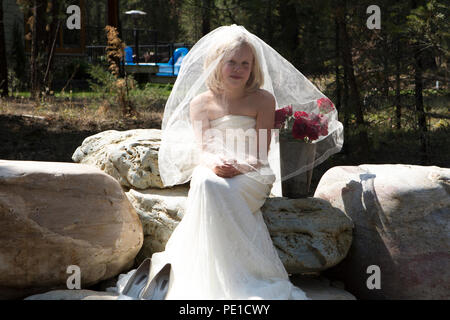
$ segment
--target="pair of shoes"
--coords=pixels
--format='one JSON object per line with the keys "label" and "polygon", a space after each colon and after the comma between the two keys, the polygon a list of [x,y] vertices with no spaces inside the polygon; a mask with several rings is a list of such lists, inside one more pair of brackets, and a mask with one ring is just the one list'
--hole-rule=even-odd
{"label": "pair of shoes", "polygon": [[151,280],[149,279],[151,264],[151,258],[146,258],[137,269],[130,279],[129,279],[120,296],[119,300],[132,299],[157,300],[164,300],[168,290],[170,277],[171,265],[170,263],[166,264]]}
{"label": "pair of shoes", "polygon": [[146,258],[141,264],[130,278],[121,293],[121,296],[126,296],[122,298],[125,299],[129,298],[133,299],[139,299],[141,295],[149,280],[149,276],[151,264],[151,258]]}
{"label": "pair of shoes", "polygon": [[141,295],[141,299],[148,300],[164,300],[167,294],[170,280],[171,264],[167,263],[153,278],[148,284]]}

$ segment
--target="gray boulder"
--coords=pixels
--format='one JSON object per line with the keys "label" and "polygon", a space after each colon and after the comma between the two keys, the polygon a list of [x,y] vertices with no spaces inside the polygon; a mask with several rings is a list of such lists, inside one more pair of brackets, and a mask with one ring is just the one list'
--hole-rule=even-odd
{"label": "gray boulder", "polygon": [[[450,169],[443,168],[406,165],[361,165],[356,167],[335,167],[327,171],[321,179],[314,196],[330,202],[333,206],[342,210],[352,219],[355,225],[352,245],[348,254],[342,263],[328,271],[328,275],[340,278],[358,298],[371,299],[450,299]],[[376,272],[371,270],[369,266],[378,266],[380,270],[380,288],[369,289],[367,283],[374,285]]]}
{"label": "gray boulder", "polygon": [[[268,198],[261,210],[274,244],[283,263],[289,273],[295,274],[299,273],[324,270],[339,263],[346,255],[352,240],[352,222],[348,217],[325,201],[311,198],[305,199]],[[144,231],[144,243],[139,258],[150,257],[152,253],[163,251],[169,237],[184,215],[185,205],[189,187],[185,185],[167,189],[150,189],[143,191],[137,191],[132,189],[126,193],[141,219]]]}
{"label": "gray boulder", "polygon": [[113,177],[124,187],[140,189],[146,189],[152,187],[162,188],[163,186],[159,173],[158,164],[158,153],[160,142],[161,130],[157,129],[135,129],[121,132],[123,131],[108,130],[89,137],[84,140],[81,146],[77,148],[72,157],[73,161],[84,164],[92,165],[97,167]]}
{"label": "gray boulder", "polygon": [[89,290],[82,289],[80,290],[55,290],[44,293],[38,294],[33,295],[26,298],[23,300],[117,300],[120,294],[110,292],[106,292]]}
{"label": "gray boulder", "polygon": [[132,267],[135,257],[141,248],[143,241],[142,225],[136,213],[117,181],[95,167],[85,165],[69,163],[23,161],[0,161],[0,299],[11,299],[49,290],[53,288],[67,288],[67,281],[74,271],[68,271],[69,266],[79,266],[81,287],[86,287],[112,277]]}

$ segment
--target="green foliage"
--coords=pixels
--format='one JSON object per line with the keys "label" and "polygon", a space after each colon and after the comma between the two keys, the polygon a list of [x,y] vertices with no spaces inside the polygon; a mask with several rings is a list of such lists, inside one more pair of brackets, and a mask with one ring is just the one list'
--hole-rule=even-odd
{"label": "green foliage", "polygon": [[88,77],[89,75],[89,69],[91,65],[84,59],[79,58],[75,58],[71,60],[71,61],[67,66],[67,73],[70,77],[74,71],[75,72],[74,79],[84,79]]}
{"label": "green foliage", "polygon": [[22,88],[23,86],[22,80],[18,78],[14,70],[8,70],[8,85],[9,95],[11,96],[18,93]]}
{"label": "green foliage", "polygon": [[135,106],[138,110],[149,111],[163,112],[166,102],[170,94],[170,92],[173,86],[171,85],[166,85],[146,83],[143,88],[136,88],[130,91],[130,99]]}
{"label": "green foliage", "polygon": [[[136,107],[138,111],[152,111],[163,112],[165,104],[170,94],[173,85],[169,84],[157,84],[147,83],[141,88],[138,87],[132,76],[127,76],[128,85],[130,89],[128,95],[129,101]],[[99,98],[108,101],[111,106],[117,106],[117,100],[118,94],[116,81],[118,80],[104,67],[100,65],[91,65],[88,70],[88,72],[92,80],[88,80],[92,93],[79,93],[75,96],[82,97]]]}
{"label": "green foliage", "polygon": [[411,34],[413,36],[412,40],[421,45],[429,45],[442,52],[447,56],[449,56],[449,46],[450,29],[448,21],[449,15],[449,10],[448,5],[446,5],[442,2],[438,0],[430,0],[423,6],[411,10],[411,14],[407,16],[407,25]]}
{"label": "green foliage", "polygon": [[93,80],[88,80],[91,90],[100,94],[103,98],[107,98],[111,93],[114,94],[115,83],[116,79],[110,72],[100,65],[90,65],[88,69],[88,73]]}

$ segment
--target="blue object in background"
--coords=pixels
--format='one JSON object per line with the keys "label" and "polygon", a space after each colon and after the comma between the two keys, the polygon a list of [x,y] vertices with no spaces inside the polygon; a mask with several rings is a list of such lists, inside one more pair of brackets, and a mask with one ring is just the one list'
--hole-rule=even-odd
{"label": "blue object in background", "polygon": [[128,64],[133,63],[133,49],[131,47],[127,46],[126,46],[124,50],[125,52],[125,64]]}
{"label": "blue object in background", "polygon": [[188,48],[182,47],[176,49],[173,54],[168,63],[156,63],[159,67],[159,72],[155,75],[160,76],[177,76],[183,59],[188,52]]}
{"label": "blue object in background", "polygon": [[[179,48],[175,49],[173,55],[167,63],[156,63],[158,67],[159,71],[155,76],[177,76],[182,62],[184,57],[185,57],[189,50],[183,46]],[[125,49],[125,65],[138,65],[133,62],[133,48],[128,46]],[[155,63],[144,63],[139,63],[139,65],[155,65]]]}

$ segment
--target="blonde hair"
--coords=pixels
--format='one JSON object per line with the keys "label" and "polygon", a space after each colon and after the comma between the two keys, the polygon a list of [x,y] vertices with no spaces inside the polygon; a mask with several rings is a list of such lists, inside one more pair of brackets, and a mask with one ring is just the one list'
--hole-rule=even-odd
{"label": "blonde hair", "polygon": [[251,44],[246,35],[240,34],[212,47],[204,62],[204,70],[207,70],[220,56],[220,60],[217,64],[212,72],[208,77],[206,81],[206,86],[212,91],[216,93],[220,92],[222,89],[222,75],[221,70],[224,62],[224,58],[243,46],[248,46],[252,52],[253,58],[252,69],[248,80],[245,87],[246,91],[251,92],[260,88],[264,83],[264,78],[256,51],[253,45]]}

